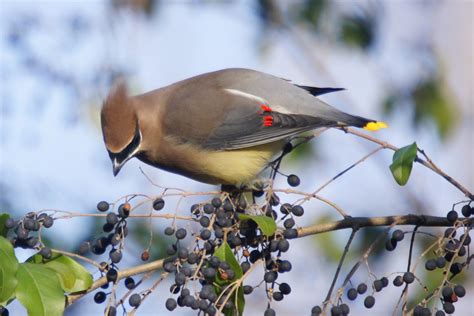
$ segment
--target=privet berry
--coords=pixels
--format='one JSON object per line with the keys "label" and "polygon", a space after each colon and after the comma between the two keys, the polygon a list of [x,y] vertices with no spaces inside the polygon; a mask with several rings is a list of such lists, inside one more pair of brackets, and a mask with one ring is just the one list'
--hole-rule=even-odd
{"label": "privet berry", "polygon": [[444,268],[446,264],[446,259],[443,257],[438,257],[436,260],[436,266],[439,268]]}
{"label": "privet berry", "polygon": [[443,305],[443,307],[444,311],[448,314],[453,314],[455,310],[454,304],[450,302],[445,302]]}
{"label": "privet berry", "polygon": [[39,252],[40,255],[45,259],[50,259],[52,257],[52,253],[51,249],[47,247],[43,247]]}
{"label": "privet berry", "polygon": [[112,250],[109,255],[110,258],[112,263],[116,263],[120,262],[122,258],[122,254],[120,250],[114,249],[116,250]]}
{"label": "privet berry", "polygon": [[415,278],[414,274],[411,272],[405,272],[403,276],[403,281],[408,284],[410,284],[414,282]]}
{"label": "privet berry", "polygon": [[98,291],[100,292],[95,293],[94,298],[94,302],[98,304],[99,304],[103,303],[106,299],[106,293],[102,291]]}
{"label": "privet berry", "polygon": [[343,315],[348,315],[350,313],[350,309],[348,305],[343,303],[343,304],[340,305],[340,309]]}
{"label": "privet berry", "polygon": [[140,305],[141,301],[141,296],[139,294],[135,293],[129,297],[129,302],[130,306],[134,307],[138,307]]}
{"label": "privet berry", "polygon": [[470,217],[471,215],[471,207],[468,205],[464,205],[462,208],[461,213],[462,213],[464,217]]}
{"label": "privet berry", "polygon": [[302,206],[300,205],[294,205],[291,209],[291,213],[292,211],[293,215],[298,216],[302,216],[304,214],[304,210]]}
{"label": "privet berry", "polygon": [[279,289],[282,294],[287,295],[291,293],[291,288],[289,284],[285,283],[281,283],[279,286]]}
{"label": "privet berry", "polygon": [[184,239],[186,237],[187,233],[186,229],[182,228],[179,228],[176,232],[175,234],[177,239]]}
{"label": "privet berry", "polygon": [[278,291],[274,291],[272,296],[275,301],[279,301],[283,300],[284,297],[282,293]]}
{"label": "privet berry", "polygon": [[448,215],[446,216],[448,221],[452,223],[454,223],[458,218],[458,213],[454,210],[452,210],[446,214]]}
{"label": "privet berry", "polygon": [[243,291],[245,295],[248,295],[252,293],[253,291],[253,287],[249,285],[244,285],[243,287]]}
{"label": "privet berry", "polygon": [[108,213],[106,217],[106,220],[107,224],[114,225],[118,222],[118,218],[117,214],[113,213]]}
{"label": "privet berry", "polygon": [[373,307],[375,303],[375,298],[372,296],[367,296],[364,301],[364,306],[369,309]]}
{"label": "privet berry", "polygon": [[398,242],[402,241],[404,239],[404,235],[403,231],[399,230],[395,230],[392,234],[392,239],[393,239]]}
{"label": "privet berry", "polygon": [[269,307],[269,308],[266,309],[264,313],[264,316],[275,316],[276,314],[276,313],[273,309]]}
{"label": "privet berry", "polygon": [[455,285],[454,289],[454,293],[459,297],[464,297],[466,293],[466,292],[465,288],[461,285]]}
{"label": "privet berry", "polygon": [[300,185],[301,182],[299,177],[293,174],[292,174],[288,176],[287,181],[290,186],[295,187],[299,185]]}
{"label": "privet berry", "polygon": [[112,268],[108,270],[106,274],[106,278],[108,282],[116,282],[118,275],[118,273],[116,269]]}
{"label": "privet berry", "polygon": [[166,235],[170,236],[174,234],[175,231],[174,228],[170,227],[166,227],[164,231],[165,235]]}
{"label": "privet berry", "polygon": [[360,294],[364,294],[367,290],[367,285],[364,283],[360,283],[362,284],[359,284],[357,288],[357,292]]}
{"label": "privet berry", "polygon": [[130,290],[135,288],[135,282],[133,278],[131,277],[127,277],[125,280],[125,284],[126,288]]}
{"label": "privet berry", "polygon": [[283,226],[288,229],[292,228],[295,224],[295,220],[293,218],[289,218],[284,221]]}
{"label": "privet berry", "polygon": [[106,212],[109,208],[109,203],[108,203],[105,201],[100,201],[97,205],[97,209],[101,212]]}
{"label": "privet berry", "polygon": [[317,306],[312,307],[311,311],[311,315],[313,316],[314,315],[320,315],[322,313],[322,309],[321,307],[316,305]]}
{"label": "privet berry", "polygon": [[436,261],[435,259],[430,259],[426,261],[425,266],[426,270],[430,271],[435,270],[437,266]]}
{"label": "privet berry", "polygon": [[354,300],[356,299],[358,294],[356,289],[354,288],[352,288],[348,290],[347,295],[348,299],[350,300]]}
{"label": "privet berry", "polygon": [[156,198],[153,202],[153,209],[157,211],[161,210],[163,209],[165,205],[165,201],[161,198]]}
{"label": "privet berry", "polygon": [[395,277],[395,279],[393,281],[394,286],[398,287],[402,285],[403,285],[403,277],[399,275],[400,276]]}

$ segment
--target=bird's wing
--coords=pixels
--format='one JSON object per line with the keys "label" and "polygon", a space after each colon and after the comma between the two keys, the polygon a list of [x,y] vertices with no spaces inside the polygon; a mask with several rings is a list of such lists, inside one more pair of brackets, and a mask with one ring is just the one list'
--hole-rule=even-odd
{"label": "bird's wing", "polygon": [[206,87],[202,89],[190,91],[188,86],[181,89],[175,93],[177,97],[169,99],[167,103],[164,125],[165,134],[174,138],[183,143],[189,142],[210,150],[230,150],[250,147],[272,142],[320,127],[336,126],[337,122],[307,115],[284,113],[273,110],[271,104],[263,98],[239,90],[213,87]]}

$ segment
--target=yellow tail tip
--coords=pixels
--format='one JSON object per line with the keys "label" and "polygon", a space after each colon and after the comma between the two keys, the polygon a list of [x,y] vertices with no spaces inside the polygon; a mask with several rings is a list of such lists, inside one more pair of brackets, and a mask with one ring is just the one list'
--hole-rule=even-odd
{"label": "yellow tail tip", "polygon": [[370,131],[376,131],[383,128],[387,128],[389,126],[384,122],[379,121],[375,122],[370,122],[366,124],[363,128]]}

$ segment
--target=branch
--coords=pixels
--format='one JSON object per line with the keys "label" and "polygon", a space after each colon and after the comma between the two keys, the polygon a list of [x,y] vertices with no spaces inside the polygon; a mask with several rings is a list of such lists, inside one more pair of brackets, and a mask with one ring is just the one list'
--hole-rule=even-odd
{"label": "branch", "polygon": [[[465,196],[471,200],[474,200],[474,194],[473,194],[457,181],[447,174],[436,165],[430,159],[423,150],[419,149],[419,152],[424,156],[426,160],[421,159],[417,156],[415,160],[417,162],[441,176],[450,183],[461,191]],[[340,129],[347,133],[354,135],[378,144],[384,147],[394,151],[398,150],[399,148],[387,142],[383,141],[359,131],[351,128],[344,127],[340,128]]]}
{"label": "branch", "polygon": [[[374,227],[383,226],[388,226],[397,223],[397,225],[413,225],[425,227],[450,227],[454,224],[448,221],[446,217],[442,217],[422,215],[407,214],[409,215],[397,216],[373,217],[349,217],[339,221],[317,224],[306,227],[302,227],[298,229],[298,238],[316,234],[350,228]],[[474,225],[474,218],[468,218],[464,219],[461,219],[465,225],[470,226]]]}
{"label": "branch", "polygon": [[[354,229],[365,227],[390,226],[394,224],[399,225],[413,225],[425,227],[449,227],[454,224],[450,222],[445,217],[441,217],[409,214],[402,216],[370,217],[348,217],[342,220],[327,223],[317,224],[305,227],[298,228],[298,238],[304,237],[321,233],[349,228]],[[155,261],[130,268],[118,271],[117,282],[128,277],[151,271],[157,270],[163,267],[164,259],[160,259]],[[67,297],[67,306],[71,305],[85,295],[106,284],[108,279],[104,276],[94,282],[87,291],[70,294]],[[465,226],[474,226],[474,218],[467,218],[461,220]]]}
{"label": "branch", "polygon": [[[147,272],[157,270],[163,267],[164,259],[160,259],[148,263],[139,265],[131,268],[118,271],[117,282],[127,277]],[[66,307],[74,303],[82,297],[87,294],[104,285],[108,283],[108,282],[105,276],[95,281],[89,289],[85,291],[71,294],[68,295],[66,299]]]}

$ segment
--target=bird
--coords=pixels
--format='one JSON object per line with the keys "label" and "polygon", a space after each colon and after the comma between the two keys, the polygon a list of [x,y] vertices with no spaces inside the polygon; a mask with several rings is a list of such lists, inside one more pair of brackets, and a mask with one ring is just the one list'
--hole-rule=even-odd
{"label": "bird", "polygon": [[205,183],[235,186],[249,185],[262,177],[263,172],[291,139],[305,132],[321,128],[354,126],[372,131],[387,127],[386,123],[349,114],[335,108],[316,97],[324,94],[344,90],[340,88],[320,88],[295,84],[288,80],[255,70],[239,68],[230,68],[198,75],[146,93],[130,96],[124,79],[118,80],[112,87],[102,106],[101,113],[101,124],[104,143],[112,163],[114,177],[118,174],[126,162],[135,157],[146,164]]}

